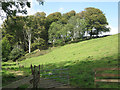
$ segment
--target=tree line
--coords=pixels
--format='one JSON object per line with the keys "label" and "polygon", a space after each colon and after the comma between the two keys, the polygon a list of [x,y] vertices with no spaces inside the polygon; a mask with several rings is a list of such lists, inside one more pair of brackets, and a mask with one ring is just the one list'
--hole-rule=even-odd
{"label": "tree line", "polygon": [[2,33],[2,39],[0,43],[2,43],[2,60],[4,61],[11,60],[15,61],[17,59],[21,56],[24,55],[29,52],[29,53],[34,50],[37,49],[41,50],[46,49],[50,46],[53,46],[64,45],[68,43],[74,42],[76,41],[85,40],[85,37],[89,35],[89,38],[93,38],[94,36],[98,37],[98,35],[104,32],[109,32],[111,28],[107,28],[108,23],[104,13],[99,9],[91,7],[87,7],[89,8],[85,8],[84,11],[77,13],[73,10],[69,12],[62,14],[60,12],[56,12],[52,13],[47,16],[46,17],[46,13],[42,12],[38,12],[33,15],[25,16],[17,16],[9,17],[4,21],[0,30]]}

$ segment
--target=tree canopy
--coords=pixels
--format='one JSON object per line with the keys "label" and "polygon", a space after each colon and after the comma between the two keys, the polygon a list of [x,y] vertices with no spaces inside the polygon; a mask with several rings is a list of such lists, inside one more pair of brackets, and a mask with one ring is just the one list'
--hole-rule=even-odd
{"label": "tree canopy", "polygon": [[[105,32],[109,31],[109,27],[108,29],[106,28],[105,28],[108,24],[107,20],[105,16],[105,14],[103,14],[103,12],[99,9],[91,7],[87,8],[85,8],[85,10],[86,11],[82,12],[84,20],[85,19],[86,20],[88,32],[92,38],[92,35],[97,35],[101,33],[101,32]],[[94,31],[93,29],[94,27]]]}
{"label": "tree canopy", "polygon": [[[31,6],[31,2],[28,2],[28,0],[1,0],[0,3],[0,16],[2,19],[6,17],[9,18],[7,17],[11,17],[12,19],[12,17],[17,15],[18,13],[27,14],[27,8],[30,8]],[[35,0],[41,5],[42,4],[43,6],[44,2],[43,0],[42,0]],[[4,12],[6,15],[6,16],[3,14]]]}
{"label": "tree canopy", "polygon": [[[5,61],[10,59],[15,60],[26,53],[23,52],[30,52],[36,49],[39,49],[39,51],[49,48],[49,44],[51,46],[65,45],[65,44],[79,41],[87,39],[86,33],[90,35],[90,38],[93,38],[93,36],[97,36],[101,33],[110,31],[110,28],[107,28],[108,23],[106,18],[102,11],[99,9],[91,7],[87,8],[85,8],[85,10],[81,12],[77,13],[73,10],[69,12],[62,14],[59,12],[50,13],[47,17],[45,12],[38,12],[33,15],[23,16],[15,16],[9,17],[3,22],[1,30],[3,39],[0,43],[4,44],[5,47],[1,48],[4,50],[7,50],[3,52],[3,60]],[[15,57],[13,56],[14,54],[15,56]],[[6,57],[9,56],[11,57]]]}

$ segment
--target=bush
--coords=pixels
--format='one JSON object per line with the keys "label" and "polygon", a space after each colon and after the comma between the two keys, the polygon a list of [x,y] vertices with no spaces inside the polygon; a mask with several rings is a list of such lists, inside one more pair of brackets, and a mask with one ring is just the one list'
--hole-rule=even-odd
{"label": "bush", "polygon": [[24,50],[19,48],[14,48],[11,52],[9,56],[9,59],[14,61],[25,54]]}
{"label": "bush", "polygon": [[53,46],[60,46],[64,45],[63,41],[59,39],[55,41],[55,45]]}
{"label": "bush", "polygon": [[31,46],[32,47],[32,51],[34,51],[36,49],[42,50],[46,49],[46,44],[44,39],[42,38],[37,38],[39,39],[35,40],[34,44],[33,42]]}
{"label": "bush", "polygon": [[[2,40],[1,42],[0,40],[0,45],[2,42],[2,59],[3,61],[7,61],[8,59],[9,54],[11,50],[11,46],[9,42],[5,36]],[[0,46],[0,48],[1,48],[1,47]]]}

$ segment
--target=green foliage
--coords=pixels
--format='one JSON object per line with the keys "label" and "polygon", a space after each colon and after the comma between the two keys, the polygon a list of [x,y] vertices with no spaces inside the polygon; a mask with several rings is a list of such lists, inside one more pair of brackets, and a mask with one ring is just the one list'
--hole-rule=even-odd
{"label": "green foliage", "polygon": [[12,49],[11,53],[9,55],[9,59],[14,61],[20,57],[24,55],[24,50],[16,47],[13,49]]}
{"label": "green foliage", "polygon": [[[24,51],[28,51],[28,49],[30,54],[32,48],[32,52],[33,50],[38,49],[40,50],[47,49],[49,44],[54,45],[52,46],[64,45],[67,43],[71,43],[79,41],[84,39],[85,33],[90,34],[90,36],[94,35],[98,36],[98,35],[103,32],[107,32],[111,29],[106,27],[106,25],[108,25],[106,18],[102,11],[96,8],[91,8],[91,7],[89,8],[85,8],[85,10],[81,12],[76,14],[77,13],[73,10],[69,12],[62,14],[59,12],[57,12],[50,14],[46,17],[46,13],[42,12],[38,12],[33,15],[27,16],[20,16],[8,17],[4,22],[2,26],[2,31],[3,37],[6,37],[10,44],[12,46],[16,45],[16,44],[21,46]],[[29,2],[27,5],[29,6]],[[94,27],[94,31],[93,29]]]}
{"label": "green foliage", "polygon": [[[10,73],[10,71],[6,70],[2,70],[2,86],[7,85],[5,84],[9,84],[8,81],[12,81],[10,82],[17,80],[14,75],[15,74]],[[3,65],[3,67],[4,67],[4,66]]]}
{"label": "green foliage", "polygon": [[[86,25],[87,25],[84,19],[81,19],[76,16],[72,15],[69,19],[67,24],[63,23],[64,21],[61,20],[56,22],[53,22],[50,26],[49,31],[48,29],[49,41],[54,45],[52,46],[58,45],[62,45],[71,40],[72,41],[76,39],[82,39],[84,34],[86,30]],[[62,41],[64,42],[60,44],[60,42]],[[58,42],[59,44],[57,44]]]}
{"label": "green foliage", "polygon": [[[30,8],[31,7],[31,2],[28,2],[28,1],[20,1],[20,2],[19,1],[2,0],[2,1],[0,1],[0,4],[1,6],[0,6],[1,8],[4,12],[6,15],[8,20],[8,17],[11,17],[12,18],[13,16],[16,16],[18,13],[21,13],[21,14],[27,14],[27,8]],[[40,5],[43,5],[44,4],[44,1],[43,0],[36,0]],[[1,14],[0,14],[1,17],[4,18],[4,16],[3,16],[4,15],[3,12],[0,12]],[[14,8],[13,7],[14,7]],[[3,14],[3,15],[2,14]]]}
{"label": "green foliage", "polygon": [[54,44],[54,46],[60,46],[64,45],[64,44],[63,40],[59,39],[57,39]]}
{"label": "green foliage", "polygon": [[59,22],[53,22],[50,27],[48,31],[49,39],[53,44],[54,46],[55,44],[58,38],[59,40],[61,37],[61,32],[62,26],[63,26],[61,22],[57,21]]}
{"label": "green foliage", "polygon": [[0,42],[2,42],[2,59],[3,61],[7,61],[8,59],[9,54],[11,50],[11,46],[9,42],[5,36]]}
{"label": "green foliage", "polygon": [[20,79],[22,79],[31,74],[31,70],[28,68],[18,68],[20,67],[16,64],[17,63],[12,61],[8,61],[6,62],[2,62],[2,86],[4,86],[16,81]]}
{"label": "green foliage", "polygon": [[32,48],[35,48],[33,50],[37,49],[41,50],[45,49],[46,45],[45,44],[45,40],[41,38],[38,38],[38,39],[33,42],[35,43],[32,43]]}
{"label": "green foliage", "polygon": [[24,43],[24,34],[23,29],[24,21],[24,17],[22,16],[16,16],[18,17],[13,17],[13,19],[9,18],[5,20],[2,26],[2,29],[3,37],[6,36],[6,37],[9,41],[12,46],[16,44],[16,43],[23,44],[24,45],[23,41]]}
{"label": "green foliage", "polygon": [[42,12],[38,12],[34,14],[36,15],[34,16],[43,17],[44,17],[45,19],[46,13]]}
{"label": "green foliage", "polygon": [[60,20],[61,16],[61,13],[59,12],[54,12],[56,13],[49,14],[47,17],[48,22],[51,24],[52,22],[56,22],[56,21]]}
{"label": "green foliage", "polygon": [[[24,30],[26,33],[26,37],[24,38],[27,38],[27,42],[29,42],[29,46],[30,47],[31,47],[31,43],[32,43],[32,49],[34,49],[35,51],[36,47],[40,49],[45,49],[41,47],[46,47],[47,37],[47,30],[45,28],[45,13],[44,12],[40,13],[39,12],[35,14],[35,16],[30,16],[26,17],[26,19],[24,27],[25,30]],[[29,54],[30,52],[30,48],[29,47],[29,50]],[[41,40],[39,40],[40,37]]]}
{"label": "green foliage", "polygon": [[[18,13],[27,14],[27,12],[26,7],[30,8],[30,2],[9,2],[11,1],[6,2],[2,1],[4,2],[0,2],[2,5],[2,10],[6,13],[7,17],[17,16],[15,15]],[[13,6],[14,8],[15,9],[12,8]],[[8,7],[9,7],[9,8],[8,9]]]}
{"label": "green foliage", "polygon": [[73,10],[71,10],[71,11],[64,14],[63,13],[63,18],[67,18],[65,19],[69,20],[69,18],[76,15],[76,12]]}
{"label": "green foliage", "polygon": [[[108,32],[109,31],[109,27],[108,29],[104,29],[104,26],[105,28],[107,24],[108,25],[107,19],[106,18],[102,11],[96,8],[90,7],[89,8],[85,8],[85,10],[83,14],[83,18],[85,18],[87,25],[88,32],[91,36],[92,38],[92,35],[95,35],[93,34],[97,35],[103,32],[104,30],[104,32]],[[95,30],[93,30],[94,27]]]}
{"label": "green foliage", "polygon": [[[71,32],[71,38],[73,39],[75,39],[80,38],[78,39],[83,38],[84,33],[85,35],[86,29],[86,25],[87,25],[84,19],[81,19],[76,16],[73,16],[69,19],[68,24],[71,24],[72,25],[72,29],[68,29],[67,31]],[[69,26],[69,28],[70,28],[70,27]]]}

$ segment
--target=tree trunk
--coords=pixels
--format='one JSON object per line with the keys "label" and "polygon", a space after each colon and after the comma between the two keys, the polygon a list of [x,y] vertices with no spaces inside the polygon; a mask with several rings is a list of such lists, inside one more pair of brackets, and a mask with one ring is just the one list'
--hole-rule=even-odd
{"label": "tree trunk", "polygon": [[29,42],[29,53],[31,53],[31,35],[30,33],[28,38]]}
{"label": "tree trunk", "polygon": [[29,39],[29,54],[31,51],[31,47],[30,49],[31,45],[31,41]]}
{"label": "tree trunk", "polygon": [[65,37],[63,37],[63,42],[65,45]]}
{"label": "tree trunk", "polygon": [[97,32],[96,36],[98,39],[98,29]]}
{"label": "tree trunk", "polygon": [[90,33],[90,38],[92,38],[92,29]]}
{"label": "tree trunk", "polygon": [[74,40],[72,36],[71,41],[73,41]]}
{"label": "tree trunk", "polygon": [[79,30],[79,40],[81,38],[81,34]]}

